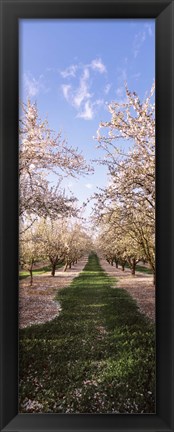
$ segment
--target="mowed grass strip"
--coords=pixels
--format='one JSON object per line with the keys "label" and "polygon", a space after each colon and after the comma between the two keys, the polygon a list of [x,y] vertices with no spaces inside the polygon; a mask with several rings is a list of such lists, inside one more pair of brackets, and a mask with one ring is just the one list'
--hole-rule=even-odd
{"label": "mowed grass strip", "polygon": [[20,412],[90,413],[155,413],[155,407],[154,393],[155,387],[155,338],[154,327],[146,317],[140,313],[136,303],[125,290],[117,288],[113,289],[115,281],[102,270],[97,256],[93,253],[81,274],[74,279],[70,286],[58,292],[57,299],[61,302],[62,310],[60,315],[50,322],[40,325],[34,325],[20,331],[19,355],[20,365],[19,369],[20,373]]}

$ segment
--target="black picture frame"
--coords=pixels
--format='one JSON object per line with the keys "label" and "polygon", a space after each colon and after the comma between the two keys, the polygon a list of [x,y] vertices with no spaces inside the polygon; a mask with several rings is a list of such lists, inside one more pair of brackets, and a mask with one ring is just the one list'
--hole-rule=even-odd
{"label": "black picture frame", "polygon": [[[174,142],[173,138],[174,106],[174,0],[168,0],[109,0],[79,1],[39,0],[31,1],[1,0],[1,111],[1,185],[1,315],[1,424],[0,430],[6,432],[29,431],[86,431],[122,431],[127,432],[136,431],[143,432],[148,431],[165,432],[174,431],[174,363],[172,334],[174,317],[173,274],[172,264],[173,264],[174,240],[173,235],[174,185],[173,181],[174,171]],[[18,414],[18,22],[19,18],[93,18],[155,18],[156,22],[156,172],[156,242],[157,250],[156,254],[157,270],[156,278],[157,282],[156,299],[156,345],[157,371],[156,414],[136,415],[92,414]]]}

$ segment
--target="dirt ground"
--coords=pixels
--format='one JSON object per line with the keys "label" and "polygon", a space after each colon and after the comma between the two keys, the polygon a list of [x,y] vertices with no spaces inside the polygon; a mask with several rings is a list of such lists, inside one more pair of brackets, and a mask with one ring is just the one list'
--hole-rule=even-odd
{"label": "dirt ground", "polygon": [[61,306],[58,302],[54,300],[57,290],[65,287],[69,285],[74,278],[82,271],[88,259],[89,258],[85,257],[65,272],[64,272],[62,267],[56,271],[55,277],[51,276],[50,272],[47,272],[40,275],[35,275],[33,278],[33,284],[30,288],[30,277],[25,278],[20,281],[19,290],[19,327],[22,328],[35,324],[43,323],[51,320],[56,317],[61,310]]}
{"label": "dirt ground", "polygon": [[153,276],[151,275],[139,272],[136,272],[135,276],[132,275],[130,269],[125,268],[123,272],[121,268],[118,269],[114,266],[112,266],[105,260],[101,258],[100,263],[104,270],[111,276],[117,278],[116,287],[124,289],[128,291],[137,302],[139,307],[140,311],[150,318],[153,321],[155,321],[155,287],[153,283]]}
{"label": "dirt ground", "polygon": [[[68,286],[71,282],[83,269],[88,259],[86,256],[71,268],[64,272],[62,267],[56,271],[55,277],[52,277],[49,272],[39,275],[33,277],[33,286],[30,288],[30,276],[20,281],[19,294],[19,327],[22,328],[35,324],[43,323],[51,320],[57,316],[61,310],[60,303],[54,300],[57,290]],[[134,277],[127,267],[123,273],[122,268],[116,269],[116,266],[112,266],[105,260],[100,257],[100,263],[104,270],[111,276],[117,278],[116,287],[126,289],[137,302],[138,305],[141,312],[145,314],[153,321],[155,321],[155,288],[153,284],[153,276],[139,272],[137,272]]]}

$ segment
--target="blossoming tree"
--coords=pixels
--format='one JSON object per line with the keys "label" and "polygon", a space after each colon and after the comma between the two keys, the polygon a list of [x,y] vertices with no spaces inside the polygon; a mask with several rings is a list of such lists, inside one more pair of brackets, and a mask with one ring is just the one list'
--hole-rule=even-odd
{"label": "blossoming tree", "polygon": [[[107,215],[108,220],[113,231],[115,228],[115,236],[117,239],[117,232],[121,229],[124,240],[127,257],[126,258],[134,272],[136,261],[142,257],[148,262],[155,275],[155,105],[153,101],[154,89],[154,84],[148,97],[141,103],[136,93],[132,93],[126,88],[126,101],[123,103],[112,102],[108,107],[111,117],[110,121],[100,123],[99,129],[97,134],[98,146],[104,153],[104,157],[98,162],[107,166],[110,178],[109,185],[103,190],[101,190],[95,195],[96,201],[95,211],[98,221],[102,222],[103,218]],[[100,131],[104,129],[105,131],[104,136]],[[131,249],[134,251],[133,257]],[[127,146],[124,145],[127,140]]]}
{"label": "blossoming tree", "polygon": [[[58,213],[65,216],[76,213],[75,204],[75,197],[67,197],[61,187],[61,181],[66,175],[77,176],[80,174],[88,174],[91,169],[86,163],[83,157],[79,152],[77,148],[70,147],[62,137],[61,131],[56,135],[50,128],[47,119],[43,120],[39,117],[37,105],[31,103],[29,99],[26,105],[22,104],[21,107],[22,114],[19,127],[19,214],[21,218],[30,217],[32,224],[36,216],[44,216],[57,217]],[[55,174],[57,179],[55,186],[50,186],[49,176]]]}

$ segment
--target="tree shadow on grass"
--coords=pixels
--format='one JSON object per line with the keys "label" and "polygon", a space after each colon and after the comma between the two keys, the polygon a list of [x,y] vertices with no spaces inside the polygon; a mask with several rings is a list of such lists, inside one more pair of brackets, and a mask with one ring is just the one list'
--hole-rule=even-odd
{"label": "tree shadow on grass", "polygon": [[115,281],[102,270],[96,256],[92,254],[82,273],[74,279],[70,286],[59,291],[57,298],[61,303],[62,310],[59,316],[50,322],[42,325],[33,326],[20,331],[20,412],[26,412],[26,399],[36,399],[41,406],[40,411],[45,412],[78,413],[155,413],[154,395],[155,379],[155,351],[154,328],[148,319],[140,313],[136,303],[126,291],[112,288]]}

